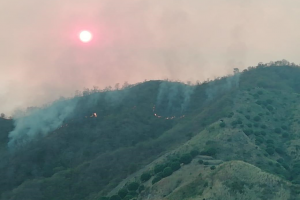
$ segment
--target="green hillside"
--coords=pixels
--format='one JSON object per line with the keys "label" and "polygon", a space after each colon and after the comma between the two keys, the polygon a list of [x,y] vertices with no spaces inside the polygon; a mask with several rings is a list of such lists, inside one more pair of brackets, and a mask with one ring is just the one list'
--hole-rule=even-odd
{"label": "green hillside", "polygon": [[113,90],[97,91],[85,91],[83,96],[58,101],[47,107],[34,111],[28,115],[14,120],[0,119],[0,141],[1,145],[0,186],[1,200],[61,200],[70,199],[74,200],[163,199],[173,200],[186,199],[299,199],[300,185],[300,162],[299,158],[300,144],[300,121],[298,117],[300,113],[300,68],[285,61],[281,61],[246,69],[242,72],[235,71],[234,75],[195,85],[187,85],[179,82],[157,81],[150,81]]}

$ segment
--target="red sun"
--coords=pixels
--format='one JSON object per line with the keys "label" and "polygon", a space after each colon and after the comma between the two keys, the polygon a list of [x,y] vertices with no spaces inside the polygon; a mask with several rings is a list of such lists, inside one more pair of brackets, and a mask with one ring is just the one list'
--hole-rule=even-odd
{"label": "red sun", "polygon": [[81,31],[79,35],[79,39],[83,42],[86,43],[91,41],[93,36],[92,36],[91,32],[90,32],[86,30],[82,31]]}

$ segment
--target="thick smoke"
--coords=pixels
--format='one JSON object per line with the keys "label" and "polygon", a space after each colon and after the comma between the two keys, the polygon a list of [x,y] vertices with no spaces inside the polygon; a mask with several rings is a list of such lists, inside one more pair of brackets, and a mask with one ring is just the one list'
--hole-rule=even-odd
{"label": "thick smoke", "polygon": [[76,99],[68,100],[58,101],[47,107],[42,109],[38,109],[30,113],[26,116],[15,118],[15,127],[13,131],[9,133],[9,138],[8,147],[12,148],[14,147],[21,146],[41,136],[44,136],[58,128],[64,123],[64,120],[68,118],[73,112],[77,104],[78,98],[74,98]]}
{"label": "thick smoke", "polygon": [[112,107],[117,106],[121,104],[128,94],[130,87],[119,90],[115,90],[103,91],[104,92],[85,90],[83,93],[72,99],[66,100],[59,100],[44,108],[34,110],[24,115],[23,112],[20,112],[22,116],[17,117],[14,119],[15,127],[13,131],[9,133],[9,140],[8,147],[12,148],[21,146],[27,143],[40,137],[46,136],[46,135],[60,127],[65,123],[67,119],[74,117],[76,112],[76,118],[84,118],[86,114],[90,114],[92,108],[95,108],[99,102]]}
{"label": "thick smoke", "polygon": [[156,106],[162,110],[166,113],[171,114],[177,113],[181,113],[181,114],[187,110],[190,100],[190,98],[194,91],[195,86],[192,86],[177,82],[167,82],[165,81],[160,84],[157,97]]}

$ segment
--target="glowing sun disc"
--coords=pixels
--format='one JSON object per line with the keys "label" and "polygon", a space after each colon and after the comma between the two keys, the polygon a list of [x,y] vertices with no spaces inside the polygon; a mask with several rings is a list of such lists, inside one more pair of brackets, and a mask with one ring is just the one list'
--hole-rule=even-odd
{"label": "glowing sun disc", "polygon": [[92,37],[92,34],[88,31],[81,31],[79,35],[80,40],[85,43],[91,41]]}

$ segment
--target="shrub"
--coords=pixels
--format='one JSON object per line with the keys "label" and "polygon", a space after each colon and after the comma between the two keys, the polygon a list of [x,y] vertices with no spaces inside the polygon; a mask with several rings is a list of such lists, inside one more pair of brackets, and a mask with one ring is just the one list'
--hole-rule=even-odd
{"label": "shrub", "polygon": [[223,122],[222,122],[218,125],[222,128],[223,128],[227,125]]}
{"label": "shrub", "polygon": [[274,141],[269,139],[269,140],[266,141],[267,144],[274,144]]}
{"label": "shrub", "polygon": [[127,195],[123,200],[130,200],[134,198],[135,197],[131,195]]}
{"label": "shrub", "polygon": [[284,125],[280,127],[284,130],[287,130],[288,129],[287,126]]}
{"label": "shrub", "polygon": [[266,151],[269,155],[273,155],[275,152],[274,148],[268,147],[266,150]]}
{"label": "shrub", "polygon": [[250,128],[252,127],[252,124],[250,123],[246,125]]}
{"label": "shrub", "polygon": [[138,193],[135,191],[130,191],[128,194],[128,195],[136,197],[137,195],[138,197]]}
{"label": "shrub", "polygon": [[170,167],[166,167],[163,171],[163,177],[165,177],[170,176],[173,172],[172,168]]}
{"label": "shrub", "polygon": [[272,161],[268,161],[268,165],[273,166],[273,162]]}
{"label": "shrub", "polygon": [[149,172],[145,172],[141,175],[140,180],[143,182],[147,181],[151,178],[151,174]]}
{"label": "shrub", "polygon": [[215,156],[217,154],[217,150],[214,148],[212,147],[206,150],[201,152],[200,154],[202,155]]}
{"label": "shrub", "polygon": [[156,174],[163,171],[164,167],[164,165],[159,164],[155,166],[154,169],[154,173]]}
{"label": "shrub", "polygon": [[215,166],[211,166],[210,168],[211,170],[215,170],[217,168]]}
{"label": "shrub", "polygon": [[276,162],[282,163],[280,164],[284,163],[284,160],[282,158],[280,158],[276,160],[278,161]]}
{"label": "shrub", "polygon": [[127,187],[129,191],[136,191],[138,189],[139,185],[140,184],[136,182],[132,182],[130,183],[129,183]]}
{"label": "shrub", "polygon": [[162,177],[158,176],[157,176],[153,178],[152,183],[153,184],[154,184],[162,179]]}
{"label": "shrub", "polygon": [[265,136],[266,134],[266,132],[264,131],[259,132],[261,133],[261,135]]}
{"label": "shrub", "polygon": [[282,163],[282,165],[286,170],[290,170],[290,168],[286,163]]}
{"label": "shrub", "polygon": [[238,119],[237,122],[237,124],[242,124],[243,123],[241,119]]}
{"label": "shrub", "polygon": [[280,128],[276,128],[275,127],[274,132],[279,134],[280,132],[281,134],[281,129]]}
{"label": "shrub", "polygon": [[260,116],[256,116],[252,119],[257,122],[261,120]]}
{"label": "shrub", "polygon": [[118,193],[118,197],[119,195],[122,199],[128,194],[128,190],[123,188],[124,189],[120,189]]}
{"label": "shrub", "polygon": [[121,197],[117,195],[114,195],[110,197],[110,200],[121,200]]}
{"label": "shrub", "polygon": [[175,171],[179,169],[180,169],[180,162],[176,161],[174,162],[172,162],[171,165],[172,170]]}
{"label": "shrub", "polygon": [[234,113],[232,112],[228,114],[228,118],[229,118],[233,117]]}
{"label": "shrub", "polygon": [[237,121],[232,121],[231,124],[233,127],[237,125]]}
{"label": "shrub", "polygon": [[190,154],[193,158],[194,157],[198,155],[199,155],[200,152],[197,150],[195,149],[191,151]]}
{"label": "shrub", "polygon": [[250,115],[246,115],[246,117],[245,115],[246,119],[250,120],[251,116],[250,118]]}
{"label": "shrub", "polygon": [[160,177],[163,178],[163,172],[158,172],[160,173],[156,174],[156,177]]}
{"label": "shrub", "polygon": [[284,138],[288,138],[289,136],[289,134],[287,133],[283,133],[282,136]]}
{"label": "shrub", "polygon": [[189,154],[183,154],[180,158],[180,162],[185,164],[189,164],[192,160],[192,156]]}
{"label": "shrub", "polygon": [[266,129],[267,127],[267,126],[263,124],[264,125],[261,125],[262,130],[263,129]]}
{"label": "shrub", "polygon": [[260,131],[256,131],[255,130],[254,135],[257,136],[261,135],[261,132]]}
{"label": "shrub", "polygon": [[268,105],[267,108],[269,111],[273,111],[275,109],[270,105]]}
{"label": "shrub", "polygon": [[281,155],[285,153],[283,149],[281,148],[276,148],[275,150],[278,154],[282,154]]}
{"label": "shrub", "polygon": [[263,91],[261,91],[261,90],[256,93],[260,95],[264,94]]}
{"label": "shrub", "polygon": [[273,100],[269,99],[267,99],[266,102],[268,104],[272,104]]}
{"label": "shrub", "polygon": [[256,144],[258,144],[258,145],[262,143],[263,143],[264,139],[261,137],[256,137],[256,141],[255,139]]}
{"label": "shrub", "polygon": [[145,186],[144,185],[140,185],[140,187],[138,189],[139,193],[143,191],[144,189],[145,191]]}
{"label": "shrub", "polygon": [[200,164],[203,164],[204,162],[204,161],[200,159],[201,160],[198,160],[199,165]]}
{"label": "shrub", "polygon": [[209,165],[209,162],[206,161],[202,164],[206,165]]}
{"label": "shrub", "polygon": [[240,182],[236,181],[232,183],[231,184],[229,187],[232,192],[239,193],[241,194],[244,193],[244,183],[239,181]]}

